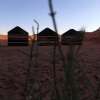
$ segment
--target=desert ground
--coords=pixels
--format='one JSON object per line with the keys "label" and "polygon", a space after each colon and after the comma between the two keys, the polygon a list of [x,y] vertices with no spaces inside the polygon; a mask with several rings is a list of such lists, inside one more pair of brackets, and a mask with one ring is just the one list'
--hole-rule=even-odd
{"label": "desert ground", "polygon": [[[18,47],[14,46],[14,47],[5,46],[1,46],[0,49],[0,100],[25,100],[25,90],[26,72],[28,67],[29,61],[30,48],[29,46],[23,47]],[[89,39],[87,34],[79,52],[78,52],[76,56],[77,62],[75,67],[73,77],[74,75],[77,81],[77,85],[80,89],[80,100],[100,100],[100,57],[100,38],[98,38],[98,36],[94,38],[92,35],[90,35]],[[35,57],[34,59],[36,49],[33,49],[33,58],[31,72],[31,79],[33,79],[37,82],[39,83],[40,89],[39,91],[43,100],[51,100],[52,95],[53,96],[52,92],[53,84],[53,77],[52,58],[53,46],[46,46],[42,47],[38,47],[38,58],[37,65],[35,65]],[[56,58],[56,72],[57,86],[59,90],[61,95],[64,87],[63,85],[64,83],[64,69],[62,65],[62,60],[61,62],[60,54],[57,49]],[[68,47],[69,46],[62,46],[62,49],[65,56],[65,59],[67,59]],[[99,97],[97,97],[98,95],[99,95]],[[99,90],[99,94],[98,93]]]}

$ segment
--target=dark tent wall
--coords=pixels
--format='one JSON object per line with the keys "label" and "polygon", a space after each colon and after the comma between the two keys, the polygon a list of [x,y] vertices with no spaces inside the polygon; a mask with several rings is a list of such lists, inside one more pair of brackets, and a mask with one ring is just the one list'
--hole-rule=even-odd
{"label": "dark tent wall", "polygon": [[[54,31],[47,27],[48,28],[46,28],[43,30],[38,34],[37,33],[37,37],[38,45],[51,45],[55,44],[55,41],[59,41],[58,40],[58,34]],[[56,43],[57,43],[58,42],[56,42]]]}
{"label": "dark tent wall", "polygon": [[28,44],[28,32],[27,32],[18,26],[14,28],[8,32],[8,46],[27,46]]}
{"label": "dark tent wall", "polygon": [[63,45],[80,45],[82,42],[83,37],[84,33],[85,32],[79,31],[77,31],[73,29],[68,30],[67,32],[63,33],[61,37],[61,41]]}

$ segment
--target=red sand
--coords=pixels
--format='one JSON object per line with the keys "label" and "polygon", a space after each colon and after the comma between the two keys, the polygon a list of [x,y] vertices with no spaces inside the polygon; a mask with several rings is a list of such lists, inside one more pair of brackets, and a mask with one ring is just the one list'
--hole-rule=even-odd
{"label": "red sand", "polygon": [[[25,73],[28,66],[28,61],[29,57],[28,56],[23,54],[22,52],[24,51],[25,53],[29,54],[29,47],[0,47],[0,89],[0,100],[25,100],[24,97],[25,90],[24,92],[25,80],[26,75]],[[99,41],[100,39],[91,39],[87,38],[82,46],[80,51],[77,56],[78,62],[80,63],[80,67],[78,66],[76,66],[74,76],[75,76],[77,80],[77,84],[80,88],[80,92],[81,98],[80,100],[96,100],[95,97],[96,92],[98,88],[98,83],[100,88],[100,47]],[[36,72],[32,74],[33,78],[35,77],[36,80],[39,81],[39,82],[41,86],[41,93],[43,100],[50,100],[50,92],[53,85],[52,66],[51,61],[52,63],[52,47],[39,47],[39,48],[38,67],[34,69],[34,66],[32,68],[31,72],[32,71]],[[56,63],[57,79],[57,83],[60,90],[63,88],[63,69],[62,64],[59,53],[57,51],[56,58],[57,62]],[[63,54],[64,52],[66,59],[67,57],[67,48],[69,47],[65,46],[67,47],[63,47]],[[33,65],[34,65],[34,58],[33,60]],[[88,85],[87,83],[88,81]]]}

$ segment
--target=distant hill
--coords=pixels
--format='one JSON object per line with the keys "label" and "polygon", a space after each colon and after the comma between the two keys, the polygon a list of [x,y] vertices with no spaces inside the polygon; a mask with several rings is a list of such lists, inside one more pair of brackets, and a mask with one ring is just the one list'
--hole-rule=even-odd
{"label": "distant hill", "polygon": [[85,40],[92,41],[93,42],[100,43],[100,28],[98,28],[98,29],[92,32],[86,32],[85,36]]}
{"label": "distant hill", "polygon": [[0,45],[7,45],[8,37],[7,35],[0,35]]}
{"label": "distant hill", "polygon": [[0,35],[0,40],[7,40],[8,38],[8,36],[6,35]]}
{"label": "distant hill", "polygon": [[[8,43],[8,35],[0,35],[0,45],[6,46]],[[35,37],[30,35],[29,38],[29,43],[32,41],[30,40],[34,38]],[[35,38],[35,40],[36,40],[36,39]]]}

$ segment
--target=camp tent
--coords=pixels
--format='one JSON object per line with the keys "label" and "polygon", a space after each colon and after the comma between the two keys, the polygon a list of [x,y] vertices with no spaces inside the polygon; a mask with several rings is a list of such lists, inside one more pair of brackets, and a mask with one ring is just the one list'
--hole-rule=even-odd
{"label": "camp tent", "polygon": [[83,32],[81,31],[77,31],[73,29],[71,29],[61,35],[61,43],[64,45],[80,45],[82,42],[83,36]]}
{"label": "camp tent", "polygon": [[18,26],[14,28],[8,32],[8,45],[11,46],[24,46],[28,45],[28,32],[27,32]]}
{"label": "camp tent", "polygon": [[58,34],[54,31],[49,28],[46,28],[43,30],[38,34],[37,35],[37,39],[38,45],[43,46],[52,45],[57,44],[58,40]]}

